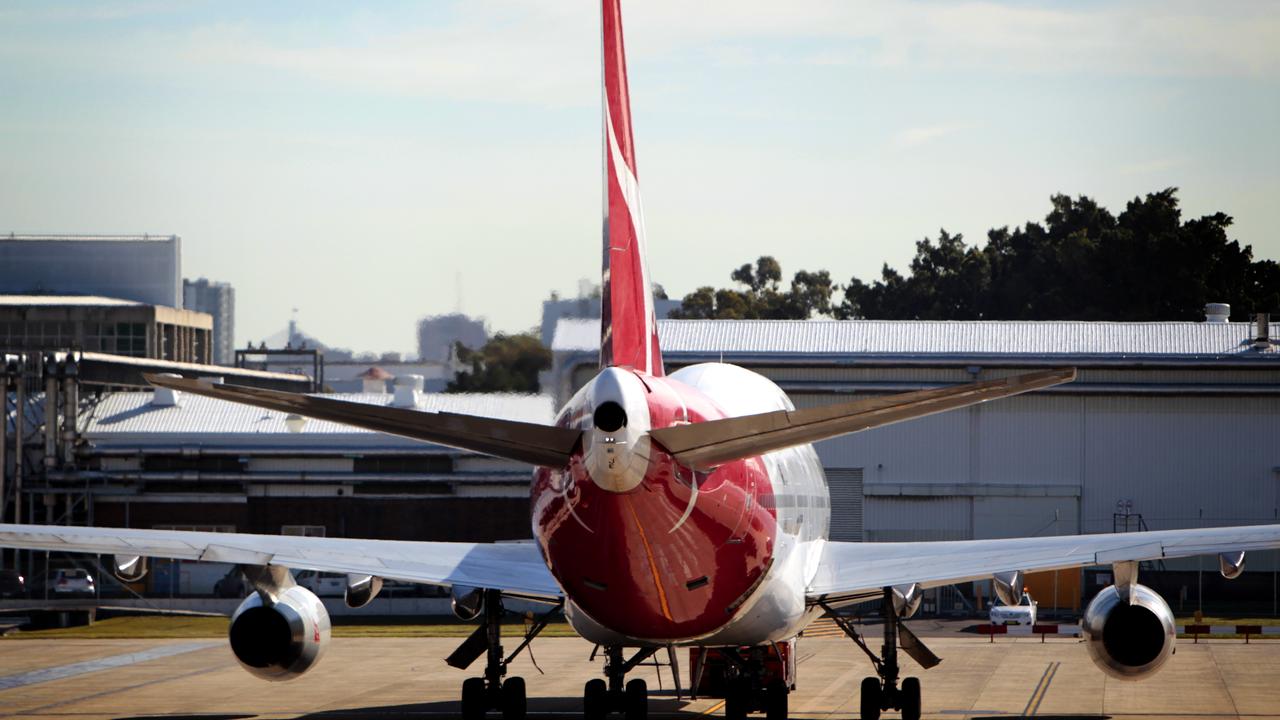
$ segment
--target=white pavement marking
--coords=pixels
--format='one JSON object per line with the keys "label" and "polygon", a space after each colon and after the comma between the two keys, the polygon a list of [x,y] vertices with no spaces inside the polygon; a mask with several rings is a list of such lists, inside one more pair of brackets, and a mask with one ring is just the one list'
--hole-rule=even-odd
{"label": "white pavement marking", "polygon": [[0,677],[0,691],[40,683],[63,679],[88,673],[111,669],[209,648],[219,645],[219,642],[196,642],[160,646],[147,650],[36,670]]}

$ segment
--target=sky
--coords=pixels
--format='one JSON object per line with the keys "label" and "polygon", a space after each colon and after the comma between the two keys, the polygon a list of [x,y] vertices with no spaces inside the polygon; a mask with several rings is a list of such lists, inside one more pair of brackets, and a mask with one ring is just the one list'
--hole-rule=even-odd
{"label": "sky", "polygon": [[[580,278],[599,278],[601,195],[599,11],[594,3],[553,0],[461,2],[102,2],[6,2],[0,6],[0,233],[175,233],[183,238],[183,275],[229,282],[237,289],[237,345],[269,337],[296,315],[301,328],[331,346],[414,354],[416,319],[457,310],[486,318],[491,331],[518,332],[535,326],[548,294],[575,295]],[[1231,235],[1263,258],[1280,259],[1280,15],[1272,2],[854,2],[842,0],[699,2],[623,2],[633,114],[652,277],[676,297],[703,285],[727,286],[731,269],[765,254],[777,257],[784,271],[827,269],[838,282],[877,277],[883,264],[904,268],[918,241],[945,229],[980,244],[989,228],[1044,219],[1051,194],[1090,195],[1117,213],[1133,197],[1176,185],[1187,217],[1222,211],[1236,218]]]}

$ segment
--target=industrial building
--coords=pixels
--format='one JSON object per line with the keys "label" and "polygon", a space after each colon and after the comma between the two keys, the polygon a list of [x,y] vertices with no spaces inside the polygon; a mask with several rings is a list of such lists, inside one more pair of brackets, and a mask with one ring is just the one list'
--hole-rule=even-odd
{"label": "industrial building", "polygon": [[0,295],[86,295],[122,299],[149,305],[182,308],[181,241],[178,236],[128,235],[18,235],[0,236]]}
{"label": "industrial building", "polygon": [[0,295],[0,352],[23,352],[74,349],[129,357],[157,359],[189,363],[210,363],[213,318],[205,313],[123,299],[91,296],[26,295]]}
{"label": "industrial building", "polygon": [[204,278],[193,281],[188,279],[183,281],[183,308],[209,314],[213,318],[211,339],[212,357],[211,362],[220,365],[230,365],[234,363],[235,355],[235,296],[234,289],[230,284],[223,282],[212,282]]}
{"label": "industrial building", "polygon": [[[1153,323],[853,321],[663,321],[658,324],[668,372],[708,360],[740,364],[775,380],[801,408],[1054,367],[1077,367],[1079,378],[1069,385],[825,441],[817,446],[832,493],[833,539],[854,541],[954,540],[1277,522],[1280,511],[1280,357],[1265,323],[1191,322]],[[529,537],[527,465],[201,398],[127,391],[82,400],[70,452],[41,468],[38,442],[28,444],[27,512],[48,521],[149,527],[168,526],[410,539],[509,540]],[[391,392],[353,393],[339,398],[550,423],[555,409],[597,371],[599,322],[564,318],[557,325],[549,396],[470,396],[421,394],[412,375],[397,376]],[[1215,568],[1198,558],[1143,568],[1144,577],[1178,609],[1217,589]],[[1051,574],[1030,581],[1046,606],[1075,607],[1106,579],[1097,572]],[[1231,582],[1232,591],[1273,604],[1277,553],[1252,553],[1244,578]],[[958,592],[930,592],[925,608],[940,612]],[[384,390],[392,373],[369,373],[367,390]],[[310,383],[313,378],[292,374],[260,381]]]}
{"label": "industrial building", "polygon": [[[1072,384],[817,443],[832,494],[832,539],[860,541],[954,540],[1280,522],[1280,351],[1268,335],[1267,323],[1191,322],[1158,323],[935,321],[734,321],[666,320],[658,324],[667,372],[702,361],[739,364],[774,380],[800,408],[1055,367],[1078,367],[1079,377]],[[561,320],[552,347],[555,357],[552,389],[560,404],[597,371],[599,321]],[[1276,570],[1276,552],[1250,559],[1252,570]],[[1191,571],[1208,566],[1194,559],[1167,563],[1166,571]],[[1271,609],[1273,576],[1265,574],[1267,609]]]}

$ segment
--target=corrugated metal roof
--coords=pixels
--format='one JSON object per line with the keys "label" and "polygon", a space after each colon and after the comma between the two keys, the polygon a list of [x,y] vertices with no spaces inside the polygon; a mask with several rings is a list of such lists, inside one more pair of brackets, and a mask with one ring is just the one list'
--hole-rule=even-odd
{"label": "corrugated metal roof", "polygon": [[[207,440],[212,436],[241,438],[271,436],[276,443],[288,437],[290,443],[308,444],[309,439],[331,442],[341,435],[353,440],[363,436],[385,440],[385,444],[421,444],[333,422],[308,419],[301,433],[290,433],[285,424],[285,413],[180,392],[177,406],[164,407],[152,405],[153,392],[119,392],[105,395],[82,421],[85,437],[93,442],[143,435],[161,443],[171,443],[178,438]],[[551,424],[554,417],[552,397],[543,395],[496,394],[419,394],[418,410],[443,411],[545,424]],[[392,394],[353,393],[324,395],[332,399],[387,406],[393,399]]]}
{"label": "corrugated metal roof", "polygon": [[[822,320],[800,321],[774,320],[659,320],[659,335],[664,350],[673,353],[707,354],[722,353],[748,353],[985,356],[1059,355],[1180,356],[1233,356],[1265,354],[1250,349],[1253,326],[1249,323],[1165,322],[1002,321],[952,321]],[[585,352],[599,349],[599,319],[563,319],[557,326],[552,349],[556,352]],[[1266,352],[1270,355],[1280,360],[1280,353]]]}

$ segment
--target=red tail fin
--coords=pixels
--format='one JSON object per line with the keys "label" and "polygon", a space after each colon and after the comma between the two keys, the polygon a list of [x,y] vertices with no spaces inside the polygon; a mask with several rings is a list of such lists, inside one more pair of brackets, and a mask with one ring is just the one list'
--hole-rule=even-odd
{"label": "red tail fin", "polygon": [[601,366],[629,366],[653,375],[663,375],[651,286],[645,255],[645,232],[637,177],[619,0],[602,0],[603,34],[604,136],[605,194],[604,198]]}

